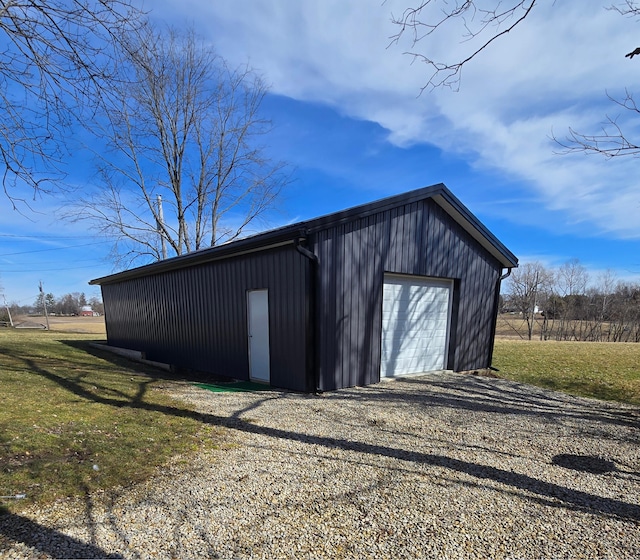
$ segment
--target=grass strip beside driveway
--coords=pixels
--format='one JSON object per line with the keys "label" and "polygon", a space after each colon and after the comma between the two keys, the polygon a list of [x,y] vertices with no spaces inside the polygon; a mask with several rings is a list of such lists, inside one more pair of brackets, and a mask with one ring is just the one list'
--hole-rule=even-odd
{"label": "grass strip beside driveway", "polygon": [[[62,497],[82,495],[96,490],[129,485],[148,477],[172,456],[216,444],[221,435],[221,428],[202,424],[186,406],[158,390],[176,382],[158,377],[159,372],[89,347],[92,336],[66,333],[0,330],[0,496],[27,495],[25,500],[0,500],[0,504],[16,512],[26,503],[43,503]],[[163,413],[167,407],[185,411],[184,415]]]}
{"label": "grass strip beside driveway", "polygon": [[499,371],[498,376],[508,379],[575,395],[636,405],[640,405],[640,343],[572,342],[507,340],[498,338],[495,342],[493,364]]}

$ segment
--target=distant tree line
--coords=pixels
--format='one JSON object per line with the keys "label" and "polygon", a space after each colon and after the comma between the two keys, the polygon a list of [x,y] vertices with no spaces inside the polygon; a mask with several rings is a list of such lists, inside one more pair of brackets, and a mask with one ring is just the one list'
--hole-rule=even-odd
{"label": "distant tree line", "polygon": [[617,281],[613,273],[607,272],[592,282],[584,266],[574,259],[555,269],[546,269],[540,262],[527,263],[514,270],[505,282],[505,291],[501,299],[501,313],[515,315],[526,324],[526,332],[530,340],[536,335],[542,340],[603,341],[614,342],[640,342],[640,283]]}
{"label": "distant tree line", "polygon": [[[51,293],[40,293],[32,305],[20,305],[17,303],[10,303],[8,306],[12,316],[15,317],[22,315],[44,314],[44,305],[46,304],[47,313],[63,316],[69,316],[80,315],[83,307],[89,306],[94,311],[100,314],[104,314],[104,307],[102,302],[98,296],[94,296],[87,298],[85,294],[80,292],[69,293],[57,298]],[[7,308],[3,307],[0,310],[0,321],[4,321],[8,320]]]}

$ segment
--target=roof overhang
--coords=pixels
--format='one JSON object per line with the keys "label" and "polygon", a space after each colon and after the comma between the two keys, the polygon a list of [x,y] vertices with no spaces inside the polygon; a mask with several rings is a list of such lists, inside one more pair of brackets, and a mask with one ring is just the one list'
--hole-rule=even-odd
{"label": "roof overhang", "polygon": [[447,212],[457,223],[502,264],[503,268],[514,268],[518,266],[518,258],[509,250],[454,196],[447,189],[441,193],[434,195],[433,200]]}
{"label": "roof overhang", "polygon": [[297,240],[306,238],[305,233],[298,228],[292,229],[286,228],[268,232],[226,244],[186,254],[99,278],[90,281],[89,285],[99,285],[108,284],[170,271],[248,254],[263,251],[294,244]]}
{"label": "roof overhang", "polygon": [[198,265],[224,259],[276,248],[296,243],[306,239],[308,235],[326,228],[403,205],[428,199],[432,200],[437,204],[460,226],[505,268],[513,268],[518,266],[518,260],[451,192],[443,183],[404,193],[328,215],[276,229],[222,245],[190,253],[92,280],[88,284],[95,285],[103,285]]}

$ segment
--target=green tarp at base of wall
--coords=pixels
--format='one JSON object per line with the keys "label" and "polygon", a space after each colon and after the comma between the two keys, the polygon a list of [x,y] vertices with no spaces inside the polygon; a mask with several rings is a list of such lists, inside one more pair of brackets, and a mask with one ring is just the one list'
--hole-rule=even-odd
{"label": "green tarp at base of wall", "polygon": [[274,389],[268,385],[250,382],[248,381],[238,381],[240,382],[218,383],[196,383],[195,386],[214,392],[224,393],[225,392],[243,392],[266,391],[271,391]]}

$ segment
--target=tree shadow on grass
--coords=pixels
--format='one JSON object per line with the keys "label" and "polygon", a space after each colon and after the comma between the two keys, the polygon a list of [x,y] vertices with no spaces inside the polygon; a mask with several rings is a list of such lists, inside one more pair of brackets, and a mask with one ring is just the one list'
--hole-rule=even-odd
{"label": "tree shadow on grass", "polygon": [[[84,399],[110,406],[145,410],[178,417],[189,418],[205,423],[239,431],[329,448],[338,448],[349,451],[438,467],[465,474],[476,479],[497,482],[511,488],[510,492],[518,492],[536,500],[551,500],[560,507],[633,521],[640,521],[640,506],[620,500],[596,495],[537,479],[531,476],[499,468],[439,455],[345,439],[303,433],[262,426],[245,421],[236,414],[225,416],[198,412],[184,408],[147,402],[143,399],[149,380],[141,377],[139,390],[135,396],[127,398],[123,395],[100,394],[75,380],[41,367],[32,360],[23,359],[25,366],[33,373],[53,382]],[[367,395],[373,400],[387,398],[418,399],[419,390],[411,395],[404,393],[392,396],[390,390],[384,390],[384,397],[375,393],[375,388]],[[26,533],[4,528],[6,524],[1,523],[0,530],[7,537],[20,540],[29,538]],[[477,406],[458,397],[438,404],[454,408],[462,406]],[[514,402],[503,411],[498,404],[490,406],[492,412],[513,414],[517,413]],[[353,399],[353,392],[332,393],[330,398]],[[155,379],[176,379],[165,374],[159,375]],[[94,351],[94,355],[109,359],[100,351]],[[432,395],[421,398],[425,400],[433,399]]]}

